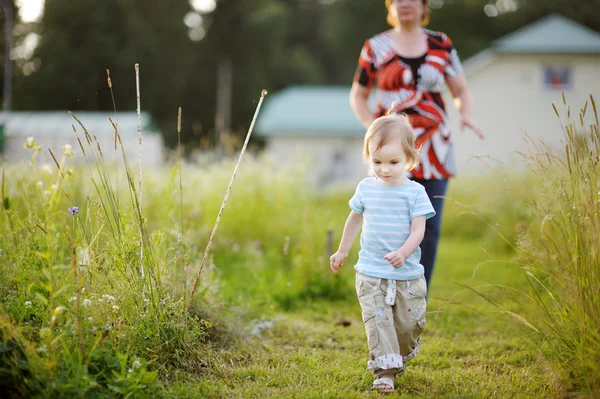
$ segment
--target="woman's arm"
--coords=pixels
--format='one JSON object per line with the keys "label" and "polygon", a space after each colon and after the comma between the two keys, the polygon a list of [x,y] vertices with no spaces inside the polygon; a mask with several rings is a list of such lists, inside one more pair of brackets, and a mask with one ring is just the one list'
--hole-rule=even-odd
{"label": "woman's arm", "polygon": [[471,128],[482,140],[485,136],[480,128],[475,122],[472,115],[472,98],[465,77],[461,74],[453,76],[448,76],[446,80],[449,90],[453,97],[456,106],[461,114],[460,129],[464,130],[465,126]]}
{"label": "woman's arm", "polygon": [[350,104],[354,113],[357,118],[367,130],[371,124],[375,119],[372,114],[368,106],[368,100],[370,93],[371,89],[361,85],[355,81],[352,86],[349,99],[350,99]]}

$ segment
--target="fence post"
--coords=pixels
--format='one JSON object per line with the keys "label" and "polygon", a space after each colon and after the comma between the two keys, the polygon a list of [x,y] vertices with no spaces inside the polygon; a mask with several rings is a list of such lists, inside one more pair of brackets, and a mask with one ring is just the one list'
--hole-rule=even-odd
{"label": "fence post", "polygon": [[328,258],[332,255],[333,247],[333,233],[332,229],[328,229],[327,234],[327,242],[326,246],[327,252],[326,257]]}

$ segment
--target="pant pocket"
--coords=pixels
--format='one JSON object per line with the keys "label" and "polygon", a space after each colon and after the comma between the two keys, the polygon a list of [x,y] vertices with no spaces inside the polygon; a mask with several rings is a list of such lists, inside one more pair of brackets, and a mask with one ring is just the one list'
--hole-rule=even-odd
{"label": "pant pocket", "polygon": [[356,290],[358,298],[360,298],[367,294],[368,294],[378,289],[381,281],[381,279],[373,277],[363,275],[356,273]]}
{"label": "pant pocket", "polygon": [[425,277],[422,276],[418,278],[413,280],[408,280],[406,283],[407,291],[410,297],[419,299],[426,298],[427,294],[427,286]]}

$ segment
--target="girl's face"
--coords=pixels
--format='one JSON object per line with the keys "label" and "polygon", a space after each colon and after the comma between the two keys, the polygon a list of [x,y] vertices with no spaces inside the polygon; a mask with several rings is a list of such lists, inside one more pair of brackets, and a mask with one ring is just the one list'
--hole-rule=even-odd
{"label": "girl's face", "polygon": [[392,0],[390,7],[390,12],[396,19],[401,25],[408,23],[415,23],[420,24],[424,15],[424,11],[423,0]]}
{"label": "girl's face", "polygon": [[406,182],[407,179],[405,175],[406,163],[407,162],[404,150],[400,142],[396,141],[392,141],[382,146],[378,151],[375,144],[369,142],[370,164],[375,175],[381,180],[383,184],[392,186],[395,185],[400,185]]}

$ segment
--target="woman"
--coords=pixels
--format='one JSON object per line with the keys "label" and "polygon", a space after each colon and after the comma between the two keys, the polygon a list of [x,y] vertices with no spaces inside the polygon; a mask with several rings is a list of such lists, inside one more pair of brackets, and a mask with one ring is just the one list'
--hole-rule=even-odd
{"label": "woman", "polygon": [[[436,212],[435,217],[427,219],[425,235],[420,247],[422,252],[421,262],[425,269],[425,277],[429,288],[436,257],[443,207],[443,198],[438,198],[445,195],[449,178],[455,174],[454,156],[450,135],[449,126],[441,93],[446,83],[461,114],[460,128],[469,127],[482,139],[484,135],[472,118],[472,102],[459,57],[448,36],[443,33],[424,29],[429,20],[429,0],[384,0],[388,13],[387,22],[395,28],[381,33],[365,41],[359,59],[359,63],[350,94],[350,103],[356,116],[366,128],[377,118],[390,111],[394,113],[405,113],[409,116],[417,137],[416,144],[421,150],[421,164],[409,173],[409,177],[424,186]],[[368,108],[368,98],[374,85],[376,85],[377,102],[375,114]]]}

